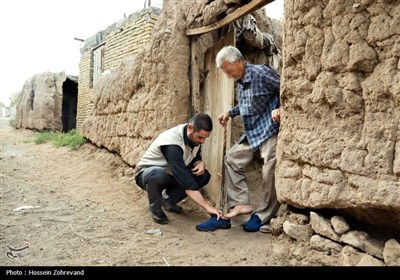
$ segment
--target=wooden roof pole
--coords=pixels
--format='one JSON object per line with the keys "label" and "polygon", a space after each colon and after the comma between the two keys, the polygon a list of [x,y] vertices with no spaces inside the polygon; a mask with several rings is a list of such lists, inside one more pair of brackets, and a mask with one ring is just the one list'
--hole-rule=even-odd
{"label": "wooden roof pole", "polygon": [[214,30],[222,27],[248,14],[255,10],[259,9],[264,6],[274,1],[275,0],[253,0],[247,4],[240,7],[233,12],[217,22],[209,25],[197,28],[189,29],[186,31],[186,35],[190,36],[195,35],[197,35],[207,33]]}

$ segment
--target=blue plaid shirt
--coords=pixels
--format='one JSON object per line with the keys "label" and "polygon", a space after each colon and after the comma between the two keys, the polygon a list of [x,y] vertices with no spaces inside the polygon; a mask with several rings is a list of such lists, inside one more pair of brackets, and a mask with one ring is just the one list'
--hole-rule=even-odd
{"label": "blue plaid shirt", "polygon": [[279,132],[279,123],[275,123],[272,119],[271,111],[280,107],[280,77],[273,69],[266,65],[255,65],[246,63],[245,74],[243,79],[238,80],[238,104],[229,111],[230,117],[234,117],[240,114],[243,121],[245,132],[238,141],[240,142],[247,137],[250,145],[253,150],[257,150],[262,143]]}

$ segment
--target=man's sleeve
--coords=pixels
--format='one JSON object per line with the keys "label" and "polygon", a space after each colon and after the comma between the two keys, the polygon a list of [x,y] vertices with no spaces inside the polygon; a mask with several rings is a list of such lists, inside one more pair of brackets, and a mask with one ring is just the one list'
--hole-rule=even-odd
{"label": "man's sleeve", "polygon": [[237,105],[235,106],[229,110],[229,115],[232,119],[233,118],[238,115],[240,115],[240,112],[239,105]]}
{"label": "man's sleeve", "polygon": [[191,171],[190,167],[186,166],[183,160],[183,152],[182,148],[177,145],[166,145],[160,147],[161,151],[166,159],[167,162],[175,178],[181,187],[185,189],[197,190],[200,188],[196,182],[192,177]]}
{"label": "man's sleeve", "polygon": [[279,96],[280,88],[280,78],[276,71],[275,71],[271,68],[269,68],[269,73],[266,78],[267,79],[267,83],[269,90],[273,92],[274,94],[278,94]]}

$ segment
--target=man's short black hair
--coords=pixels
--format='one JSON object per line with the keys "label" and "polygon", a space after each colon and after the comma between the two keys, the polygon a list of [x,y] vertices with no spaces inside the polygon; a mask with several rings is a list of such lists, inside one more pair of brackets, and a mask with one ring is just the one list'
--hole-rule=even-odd
{"label": "man's short black hair", "polygon": [[189,123],[192,125],[195,132],[198,132],[202,130],[209,132],[211,132],[213,127],[212,119],[211,118],[208,114],[202,113],[198,113],[190,119]]}

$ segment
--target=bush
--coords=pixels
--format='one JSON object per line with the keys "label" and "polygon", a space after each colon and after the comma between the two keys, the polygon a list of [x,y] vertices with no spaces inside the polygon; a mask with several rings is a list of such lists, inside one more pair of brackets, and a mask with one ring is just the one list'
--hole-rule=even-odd
{"label": "bush", "polygon": [[35,137],[34,142],[37,144],[41,144],[50,141],[54,136],[57,132],[55,131],[42,131],[44,132],[39,132],[35,134]]}
{"label": "bush", "polygon": [[50,141],[54,146],[59,147],[66,146],[74,150],[78,148],[86,142],[86,139],[75,130],[77,129],[73,129],[66,133],[63,133],[55,131],[47,131],[41,132],[36,134],[34,143],[39,144]]}

